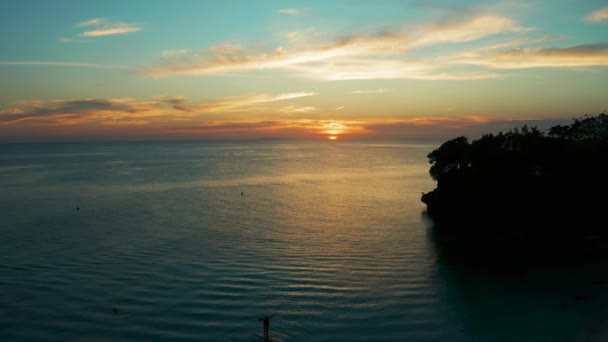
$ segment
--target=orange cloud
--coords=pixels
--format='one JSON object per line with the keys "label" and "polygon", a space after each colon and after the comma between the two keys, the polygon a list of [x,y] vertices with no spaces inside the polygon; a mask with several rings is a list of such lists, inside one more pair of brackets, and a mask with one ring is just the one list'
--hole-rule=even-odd
{"label": "orange cloud", "polygon": [[531,48],[510,50],[478,55],[467,58],[455,59],[452,63],[480,65],[496,69],[516,69],[546,67],[576,67],[599,66],[608,66],[608,43],[599,43],[561,48]]}
{"label": "orange cloud", "polygon": [[[123,98],[98,99],[94,98],[69,100],[62,99],[49,101],[36,101],[22,102],[16,107],[0,111],[0,125],[10,125],[25,121],[30,121],[43,124],[70,125],[86,122],[90,122],[106,124],[111,121],[113,125],[143,124],[144,120],[167,121],[195,118],[205,114],[218,113],[245,112],[251,113],[265,109],[266,104],[316,95],[312,92],[295,92],[293,93],[271,94],[254,94],[242,96],[229,97],[211,101],[193,104],[188,104],[185,97],[179,96],[170,96],[156,97],[150,100],[141,99]],[[302,112],[312,111],[312,107],[292,107]]]}
{"label": "orange cloud", "polygon": [[317,111],[319,109],[313,106],[298,106],[288,105],[290,106],[286,106],[281,109],[281,112],[288,114],[295,113],[307,113]]}

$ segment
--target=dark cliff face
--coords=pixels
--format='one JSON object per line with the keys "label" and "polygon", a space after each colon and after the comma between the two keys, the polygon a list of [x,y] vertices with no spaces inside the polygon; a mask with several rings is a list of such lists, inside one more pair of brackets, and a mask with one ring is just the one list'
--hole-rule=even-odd
{"label": "dark cliff face", "polygon": [[427,206],[428,213],[435,223],[435,229],[442,234],[455,234],[469,238],[556,242],[593,241],[608,238],[605,227],[608,199],[608,115],[601,114],[595,117],[587,117],[575,120],[571,126],[558,126],[551,129],[548,134],[525,127],[521,129],[495,135],[489,134],[470,143],[463,137],[450,140],[428,155],[431,165],[430,175],[438,182],[437,189],[423,195],[421,199]]}

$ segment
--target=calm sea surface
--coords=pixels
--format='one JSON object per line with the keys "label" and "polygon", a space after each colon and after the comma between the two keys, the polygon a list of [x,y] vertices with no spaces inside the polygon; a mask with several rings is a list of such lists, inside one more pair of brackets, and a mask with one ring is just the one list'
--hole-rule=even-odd
{"label": "calm sea surface", "polygon": [[426,155],[437,146],[398,142],[370,143],[332,142],[22,144],[0,146],[0,340],[123,341],[185,340],[210,341],[262,341],[260,317],[273,314],[271,336],[284,341],[490,341],[599,341],[608,339],[608,267],[592,263],[515,269],[499,272],[444,259],[430,233],[431,222],[425,217],[420,195],[436,186],[429,176]]}

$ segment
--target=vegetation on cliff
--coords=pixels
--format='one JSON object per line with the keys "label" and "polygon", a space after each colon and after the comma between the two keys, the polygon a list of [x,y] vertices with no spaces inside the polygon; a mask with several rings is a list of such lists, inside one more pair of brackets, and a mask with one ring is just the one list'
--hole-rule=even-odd
{"label": "vegetation on cliff", "polygon": [[608,114],[603,114],[576,119],[569,125],[552,127],[547,133],[526,126],[505,133],[489,134],[471,142],[465,137],[459,137],[446,142],[428,155],[431,166],[430,174],[437,182],[437,188],[421,197],[438,231],[471,232],[476,236],[528,239],[538,238],[565,241],[596,241],[607,236],[605,226],[606,197],[608,193]]}

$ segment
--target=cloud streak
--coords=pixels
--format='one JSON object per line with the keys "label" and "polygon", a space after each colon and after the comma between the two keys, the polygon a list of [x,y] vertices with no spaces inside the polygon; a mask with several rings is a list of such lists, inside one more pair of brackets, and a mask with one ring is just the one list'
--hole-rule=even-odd
{"label": "cloud streak", "polygon": [[92,26],[99,26],[105,23],[105,19],[101,18],[95,18],[88,20],[75,24],[74,27],[78,28]]}
{"label": "cloud streak", "polygon": [[[93,98],[85,99],[62,99],[50,101],[35,101],[23,102],[12,108],[0,111],[0,125],[9,125],[25,121],[30,121],[49,125],[68,125],[86,122],[91,122],[104,124],[113,123],[122,123],[126,124],[161,118],[168,120],[192,119],[202,115],[218,113],[233,113],[237,112],[252,113],[267,109],[267,105],[272,103],[316,95],[311,92],[295,92],[293,93],[271,94],[255,94],[223,98],[217,100],[193,104],[188,104],[186,98],[182,96],[166,96],[149,99],[114,98],[102,99]],[[292,107],[292,111],[304,113],[317,109],[313,107]]]}
{"label": "cloud streak", "polygon": [[125,24],[119,23],[121,24],[113,24],[106,27],[88,31],[83,32],[77,35],[80,37],[98,37],[103,36],[120,35],[140,31],[141,27],[136,24]]}
{"label": "cloud streak", "polygon": [[279,47],[269,51],[263,52],[233,44],[218,45],[202,51],[166,51],[160,64],[143,68],[148,76],[161,77],[172,75],[199,75],[224,74],[237,72],[274,69],[291,71],[322,80],[373,79],[407,78],[418,79],[480,79],[498,77],[495,73],[482,72],[466,73],[455,73],[439,70],[442,66],[424,59],[407,57],[414,50],[439,44],[471,42],[495,34],[507,32],[524,32],[528,30],[510,18],[494,15],[482,14],[465,17],[449,18],[433,24],[421,25],[411,28],[407,27],[368,34],[361,34],[341,37],[329,42],[309,42],[305,32],[293,32],[288,35],[290,44],[287,48]]}
{"label": "cloud streak", "polygon": [[599,23],[608,20],[608,7],[604,7],[591,12],[586,18],[586,20],[590,22]]}
{"label": "cloud streak", "polygon": [[256,94],[241,96],[229,97],[217,100],[199,104],[192,110],[204,113],[226,113],[242,111],[246,109],[249,111],[261,111],[267,104],[280,101],[312,96],[317,94],[313,92],[296,92],[294,93],[272,94]]}
{"label": "cloud streak", "polygon": [[[110,22],[103,18],[95,18],[75,24],[74,27],[79,28],[87,27],[88,28],[93,28],[80,33],[76,36],[81,37],[96,37],[118,35],[127,34],[143,30],[139,24],[133,23]],[[62,38],[62,42],[69,42],[74,41],[69,38]]]}
{"label": "cloud streak", "polygon": [[462,17],[447,18],[435,24],[422,27],[419,31],[418,38],[413,41],[412,45],[417,47],[422,46],[435,45],[443,43],[462,43],[477,40],[491,35],[508,32],[526,32],[532,30],[519,25],[515,20],[503,16],[493,15],[478,15]]}
{"label": "cloud streak", "polygon": [[305,9],[299,8],[284,8],[286,9],[281,9],[277,11],[278,13],[287,15],[296,16],[303,15],[306,11]]}
{"label": "cloud streak", "polygon": [[319,109],[313,106],[296,106],[290,105],[282,108],[280,112],[288,114],[297,113],[307,113],[314,112],[318,110]]}
{"label": "cloud streak", "polygon": [[30,65],[49,66],[72,67],[96,68],[109,69],[129,69],[130,67],[122,65],[101,64],[91,63],[70,62],[56,61],[0,61],[0,65]]}
{"label": "cloud streak", "polygon": [[386,89],[379,88],[377,89],[358,90],[354,90],[350,92],[353,94],[376,94],[383,93],[387,91]]}
{"label": "cloud streak", "polygon": [[63,124],[79,122],[88,115],[98,116],[104,113],[127,113],[134,114],[138,112],[138,108],[126,102],[115,99],[81,99],[77,100],[55,100],[46,102],[42,101],[30,101],[22,104],[21,106],[0,112],[0,125],[12,124],[24,121],[41,119],[47,123],[55,123],[62,122]]}
{"label": "cloud streak", "polygon": [[608,43],[600,43],[558,48],[535,48],[517,49],[486,54],[482,54],[468,58],[454,60],[454,63],[459,63],[476,65],[480,65],[495,69],[514,69],[537,68],[591,67],[594,66],[608,66]]}

